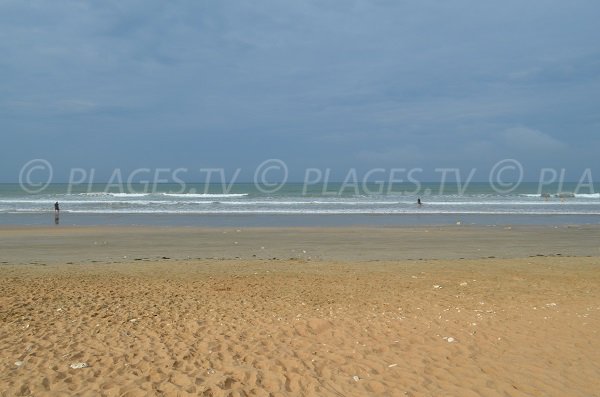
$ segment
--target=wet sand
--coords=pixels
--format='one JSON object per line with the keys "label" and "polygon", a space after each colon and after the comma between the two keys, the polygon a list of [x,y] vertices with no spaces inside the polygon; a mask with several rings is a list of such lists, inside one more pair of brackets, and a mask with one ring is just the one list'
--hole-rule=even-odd
{"label": "wet sand", "polygon": [[46,227],[0,227],[0,262],[16,264],[41,263],[46,264],[71,262],[82,263],[105,262],[126,262],[131,260],[158,259],[165,257],[172,259],[293,259],[361,261],[411,259],[469,259],[494,257],[501,258],[515,258],[542,255],[600,256],[600,226],[500,226],[492,227],[470,226],[393,227],[291,228],[233,228],[72,226]]}
{"label": "wet sand", "polygon": [[600,388],[600,259],[597,227],[472,228],[468,227],[364,229],[209,229],[161,228],[0,228],[0,395],[211,396],[281,396],[296,395],[319,396],[598,396]]}

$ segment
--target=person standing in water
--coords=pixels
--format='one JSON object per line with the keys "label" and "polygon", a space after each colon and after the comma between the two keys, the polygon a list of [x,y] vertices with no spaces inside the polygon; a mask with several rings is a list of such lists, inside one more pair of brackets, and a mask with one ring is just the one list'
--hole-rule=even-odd
{"label": "person standing in water", "polygon": [[59,216],[60,211],[59,204],[58,202],[55,202],[54,207],[54,212],[55,218],[54,220],[56,225],[58,225],[60,220],[59,219],[60,214]]}
{"label": "person standing in water", "polygon": [[422,202],[420,198],[420,196],[417,201],[417,204],[419,207],[422,206]]}

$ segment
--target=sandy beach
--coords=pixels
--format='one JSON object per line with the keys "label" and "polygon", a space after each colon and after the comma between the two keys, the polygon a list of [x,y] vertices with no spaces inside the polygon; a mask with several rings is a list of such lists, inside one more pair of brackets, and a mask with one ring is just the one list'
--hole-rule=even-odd
{"label": "sandy beach", "polygon": [[455,227],[360,228],[218,229],[127,227],[0,227],[0,396],[13,396],[484,396],[600,396],[600,228],[592,226],[530,227]]}

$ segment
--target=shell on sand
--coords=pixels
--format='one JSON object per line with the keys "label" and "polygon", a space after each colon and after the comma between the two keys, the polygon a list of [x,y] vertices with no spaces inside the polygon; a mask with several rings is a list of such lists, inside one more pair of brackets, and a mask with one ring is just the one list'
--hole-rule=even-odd
{"label": "shell on sand", "polygon": [[85,368],[89,367],[89,364],[84,362],[81,362],[77,363],[72,363],[70,366],[70,368],[74,369],[78,369]]}

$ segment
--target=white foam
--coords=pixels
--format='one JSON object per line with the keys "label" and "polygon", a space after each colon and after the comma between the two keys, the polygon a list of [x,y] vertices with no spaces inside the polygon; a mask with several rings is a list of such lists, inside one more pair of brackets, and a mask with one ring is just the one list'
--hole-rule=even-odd
{"label": "white foam", "polygon": [[576,193],[575,196],[577,198],[600,198],[600,193],[584,194]]}
{"label": "white foam", "polygon": [[[84,204],[88,205],[99,204],[128,204],[139,205],[160,204],[164,204],[177,203],[177,202],[161,200],[73,200],[67,199],[65,200],[59,200],[61,205],[68,204]],[[0,200],[0,203],[7,204],[54,204],[57,200],[46,200]]]}
{"label": "white foam", "polygon": [[84,196],[99,196],[120,197],[126,197],[124,198],[131,197],[131,198],[138,197],[144,197],[149,195],[151,193],[120,193],[100,192],[90,192],[86,193],[79,193],[79,195]]}
{"label": "white foam", "polygon": [[[600,198],[600,193],[575,193],[574,196],[576,198]],[[548,193],[549,195],[547,198],[558,198],[556,197],[562,194],[565,195],[570,195],[570,193],[566,192],[562,192],[564,193]],[[547,197],[544,197],[540,194],[522,194],[520,195],[524,197],[541,198],[545,198]],[[570,197],[566,197],[564,198],[568,198]]]}
{"label": "white foam", "polygon": [[127,198],[140,197],[145,197],[149,195],[149,193],[112,193],[109,195],[112,195],[114,197],[123,197]]}
{"label": "white foam", "polygon": [[217,198],[240,197],[244,197],[249,195],[247,193],[233,194],[215,194],[205,193],[201,194],[193,193],[162,193],[162,195],[170,197],[191,198]]}

